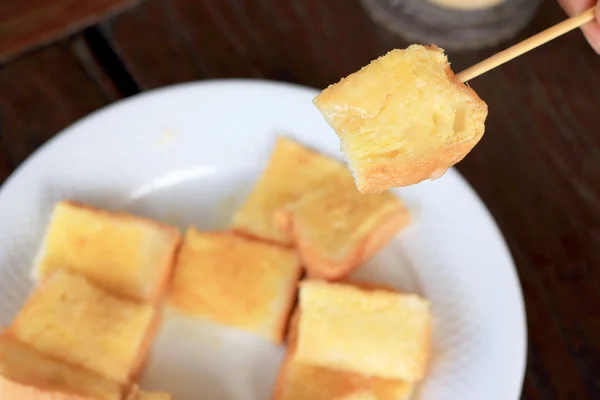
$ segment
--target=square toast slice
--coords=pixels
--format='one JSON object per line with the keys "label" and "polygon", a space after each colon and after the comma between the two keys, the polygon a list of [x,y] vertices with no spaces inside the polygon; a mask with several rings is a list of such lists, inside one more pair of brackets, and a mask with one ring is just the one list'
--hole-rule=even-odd
{"label": "square toast slice", "polygon": [[410,214],[399,199],[391,193],[373,194],[362,194],[357,190],[350,173],[346,171],[335,180],[305,195],[301,199],[280,211],[276,215],[276,222],[281,229],[291,232],[305,268],[310,277],[331,280],[337,280],[346,276],[370,258],[385,245],[403,228],[410,223]]}
{"label": "square toast slice", "polygon": [[154,221],[123,213],[106,211],[69,201],[63,201],[56,204],[34,271],[34,276],[43,280],[59,269],[66,269],[83,275],[96,284],[115,294],[145,301],[157,301],[166,288],[181,235],[177,229]]}
{"label": "square toast slice", "polygon": [[309,280],[301,283],[299,304],[301,312],[298,323],[298,341],[296,355],[296,360],[303,363],[370,376],[414,382],[424,377],[429,357],[431,321],[429,302],[416,295],[393,293],[387,290],[365,290],[352,285]]}
{"label": "square toast slice", "polygon": [[297,344],[298,326],[301,311],[298,306],[291,319],[288,337],[288,347],[285,358],[279,370],[274,392],[273,400],[328,400],[332,399],[345,400],[373,399],[378,400],[408,400],[413,392],[413,384],[404,381],[371,377],[349,372],[320,367],[297,361],[295,357]]}
{"label": "square toast slice", "polygon": [[225,232],[221,233],[206,233],[190,228],[187,232],[178,257],[173,280],[168,297],[169,304],[175,309],[190,316],[241,329],[277,343],[282,341],[289,314],[295,300],[297,285],[302,269],[295,250]]}
{"label": "square toast slice", "polygon": [[122,400],[122,388],[119,384],[92,373],[47,356],[20,342],[10,335],[5,333],[0,335],[0,399],[17,400]]}
{"label": "square toast slice", "polygon": [[404,50],[393,50],[335,84],[329,86],[314,99],[314,103],[340,138],[343,152],[355,177],[358,189],[365,193],[381,192],[390,188],[411,185],[430,178],[438,178],[450,167],[461,160],[478,142],[484,134],[487,106],[472,89],[456,78],[442,49],[413,45]]}
{"label": "square toast slice", "polygon": [[306,193],[319,186],[333,175],[337,174],[344,170],[345,166],[339,161],[311,150],[292,140],[284,137],[278,137],[266,167],[248,198],[233,218],[233,229],[248,235],[272,242],[290,245],[292,241],[291,235],[278,229],[274,223],[274,213],[284,206],[296,200]]}
{"label": "square toast slice", "polygon": [[58,270],[37,288],[14,320],[9,330],[17,339],[44,354],[97,373],[109,379],[122,384],[135,377],[141,368],[158,323],[158,316],[153,306],[146,303],[139,303],[114,296],[95,286],[82,276],[63,270]]}

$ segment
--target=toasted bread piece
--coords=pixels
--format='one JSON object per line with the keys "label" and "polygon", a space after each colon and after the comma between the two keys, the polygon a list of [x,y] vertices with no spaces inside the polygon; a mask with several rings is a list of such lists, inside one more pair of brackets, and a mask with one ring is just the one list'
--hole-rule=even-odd
{"label": "toasted bread piece", "polygon": [[67,269],[84,275],[96,284],[116,294],[140,300],[157,300],[166,288],[181,235],[177,229],[129,214],[105,211],[68,201],[62,201],[55,206],[49,227],[34,272],[35,276],[44,279],[58,269]]}
{"label": "toasted bread piece", "polygon": [[273,400],[352,400],[366,399],[383,400],[404,400],[409,398],[413,390],[413,384],[398,380],[369,377],[354,373],[314,366],[302,362],[298,362],[295,358],[300,311],[297,307],[292,318],[288,338],[288,349],[284,360],[280,368],[274,392]]}
{"label": "toasted bread piece", "polygon": [[134,385],[127,397],[127,400],[171,400],[172,398],[170,394],[166,392],[152,392],[140,390],[138,385]]}
{"label": "toasted bread piece", "polygon": [[282,342],[288,317],[295,298],[298,280],[301,272],[300,262],[294,250],[229,233],[203,233],[191,228],[187,232],[179,254],[173,280],[168,298],[169,304],[174,308],[186,314],[244,330],[278,343]]}
{"label": "toasted bread piece", "polygon": [[285,137],[278,137],[276,143],[264,172],[244,204],[233,218],[233,228],[242,233],[269,241],[284,244],[292,244],[292,239],[289,233],[280,231],[274,224],[274,213],[286,205],[296,200],[306,193],[319,186],[330,177],[344,170],[345,166],[341,162],[311,150]]}
{"label": "toasted bread piece", "polygon": [[361,194],[356,188],[350,173],[346,170],[338,179],[304,196],[299,200],[276,214],[276,220],[281,229],[286,229],[291,232],[309,277],[336,280],[344,277],[367,260],[392,239],[397,233],[410,222],[410,214],[398,198],[391,193],[373,194]]}
{"label": "toasted bread piece", "polygon": [[87,369],[119,383],[125,383],[137,373],[150,344],[149,332],[155,331],[156,313],[153,306],[115,297],[92,284],[85,277],[63,270],[58,270],[35,291],[16,318],[9,330],[21,341],[29,345],[42,353]]}
{"label": "toasted bread piece", "polygon": [[43,355],[27,345],[21,343],[9,334],[0,334],[0,399],[15,400],[121,400],[122,392],[121,386],[116,383],[84,370]]}
{"label": "toasted bread piece", "polygon": [[443,51],[435,46],[427,47],[413,45],[404,50],[393,50],[335,84],[328,87],[314,99],[314,103],[341,139],[342,149],[354,175],[358,189],[365,193],[380,192],[390,188],[411,185],[430,178],[434,179],[444,174],[447,169],[459,161],[476,145],[483,135],[487,106],[472,89],[456,78]]}
{"label": "toasted bread piece", "polygon": [[431,319],[429,303],[418,296],[395,293],[385,290],[364,290],[351,285],[310,280],[300,283],[300,306],[301,312],[298,323],[298,345],[296,356],[298,362],[356,373],[367,376],[375,376],[412,382],[419,380],[424,376],[429,356]]}

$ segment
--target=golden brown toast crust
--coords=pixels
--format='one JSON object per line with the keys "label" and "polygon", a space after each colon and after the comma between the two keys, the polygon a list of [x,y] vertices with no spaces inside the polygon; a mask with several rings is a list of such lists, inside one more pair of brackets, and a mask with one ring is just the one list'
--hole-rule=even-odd
{"label": "golden brown toast crust", "polygon": [[368,168],[363,169],[361,173],[363,177],[357,185],[358,190],[363,193],[381,193],[391,188],[406,186],[429,179],[434,175],[443,174],[451,166],[462,160],[473,148],[481,138],[481,135],[473,140],[468,142],[459,143],[449,146],[435,156],[428,160],[422,163],[409,165],[406,164],[398,165],[391,163],[376,164]]}
{"label": "golden brown toast crust", "polygon": [[[289,327],[291,323],[291,318],[293,318],[293,311],[296,305],[297,301],[297,284],[296,287],[293,291],[290,291],[289,296],[287,308],[285,312],[282,316],[279,322],[279,328],[278,333],[275,339],[275,344],[280,344],[284,343]],[[302,268],[299,268],[297,273],[296,282],[298,282],[302,278],[303,272]]]}
{"label": "golden brown toast crust", "polygon": [[140,346],[138,356],[132,368],[131,377],[131,381],[138,381],[142,376],[149,361],[150,351],[154,340],[162,324],[162,315],[161,310],[157,308],[154,318]]}

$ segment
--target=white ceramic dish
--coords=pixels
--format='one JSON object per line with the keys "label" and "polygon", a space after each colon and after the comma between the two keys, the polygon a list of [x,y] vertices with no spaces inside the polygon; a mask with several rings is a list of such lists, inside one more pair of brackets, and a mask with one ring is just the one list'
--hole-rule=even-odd
{"label": "white ceramic dish", "polygon": [[[183,227],[192,224],[203,229],[225,228],[233,211],[243,200],[267,160],[276,133],[286,134],[328,154],[339,155],[339,141],[311,103],[315,90],[279,83],[234,80],[186,84],[146,93],[98,111],[65,130],[26,161],[6,182],[0,192],[0,325],[9,324],[33,285],[28,275],[54,202],[67,197],[107,208],[123,209]],[[511,256],[491,216],[468,184],[452,169],[443,178],[396,191],[414,214],[414,224],[356,273],[363,278],[395,285],[399,289],[420,293],[432,301],[434,320],[433,355],[429,374],[415,397],[425,400],[507,400],[519,398],[524,373],[526,349],[525,317],[521,291]],[[188,321],[168,315],[154,346],[152,358],[142,383],[148,388],[171,390],[176,400],[269,399],[283,349],[231,329],[214,326],[190,326]]]}

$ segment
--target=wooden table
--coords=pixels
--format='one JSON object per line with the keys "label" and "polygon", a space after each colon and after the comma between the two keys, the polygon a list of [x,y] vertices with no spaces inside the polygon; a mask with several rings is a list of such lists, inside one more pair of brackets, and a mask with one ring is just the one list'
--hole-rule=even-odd
{"label": "wooden table", "polygon": [[[524,399],[600,399],[600,220],[600,57],[593,53],[579,33],[572,33],[473,81],[472,86],[488,104],[490,110],[485,138],[459,167],[493,213],[507,239],[515,259],[525,295],[530,339],[527,374],[523,394]],[[16,58],[0,67],[0,179],[5,179],[29,154],[64,127],[102,106],[145,90],[174,83],[209,78],[245,77],[288,81],[321,88],[360,67],[394,47],[406,45],[377,27],[367,16],[356,0],[262,0],[257,2],[238,0],[149,0],[117,16],[107,18],[77,34]],[[514,42],[555,23],[565,16],[553,0],[545,3],[530,26]],[[500,49],[496,48],[476,53],[449,54],[455,70],[460,70]]]}

